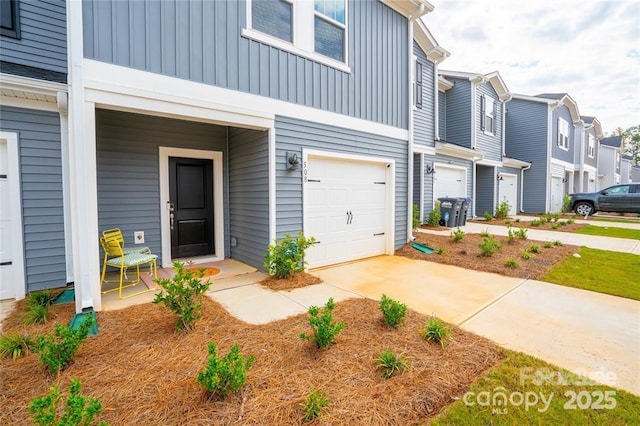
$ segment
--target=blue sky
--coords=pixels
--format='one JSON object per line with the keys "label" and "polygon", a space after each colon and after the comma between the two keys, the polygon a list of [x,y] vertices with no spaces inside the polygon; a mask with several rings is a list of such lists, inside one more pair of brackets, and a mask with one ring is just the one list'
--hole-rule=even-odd
{"label": "blue sky", "polygon": [[640,123],[640,0],[590,0],[586,1],[566,0],[538,0],[534,1],[500,0],[477,1],[467,0],[432,0],[436,10],[422,18],[440,45],[452,53],[441,65],[441,69],[483,73],[499,71],[511,93],[534,95],[540,93],[566,92],[577,102],[581,115],[595,116],[601,121],[604,132],[611,132],[617,127],[627,128]]}

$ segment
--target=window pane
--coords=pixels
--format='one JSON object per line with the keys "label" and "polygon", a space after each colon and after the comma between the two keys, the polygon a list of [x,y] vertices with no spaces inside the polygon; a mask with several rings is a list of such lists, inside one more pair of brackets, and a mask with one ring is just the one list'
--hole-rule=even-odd
{"label": "window pane", "polygon": [[315,11],[316,11],[342,24],[345,24],[345,0],[315,0],[314,5]]}
{"label": "window pane", "polygon": [[252,27],[257,30],[289,42],[293,42],[292,31],[292,4],[282,0],[252,0]]}
{"label": "window pane", "polygon": [[13,1],[4,0],[0,0],[1,11],[0,11],[1,27],[7,29],[12,30],[14,29],[13,18],[13,13],[12,9],[13,5]]}
{"label": "window pane", "polygon": [[340,61],[344,61],[344,30],[316,16],[315,19],[315,50],[316,52]]}

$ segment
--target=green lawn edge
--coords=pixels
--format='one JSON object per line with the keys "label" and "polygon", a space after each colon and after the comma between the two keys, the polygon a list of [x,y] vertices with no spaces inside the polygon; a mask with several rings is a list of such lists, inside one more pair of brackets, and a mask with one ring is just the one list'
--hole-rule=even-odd
{"label": "green lawn edge", "polygon": [[617,227],[605,227],[590,225],[585,226],[587,227],[580,228],[573,231],[575,233],[589,235],[593,235],[610,237],[632,239],[640,240],[640,230],[636,229],[632,229]]}

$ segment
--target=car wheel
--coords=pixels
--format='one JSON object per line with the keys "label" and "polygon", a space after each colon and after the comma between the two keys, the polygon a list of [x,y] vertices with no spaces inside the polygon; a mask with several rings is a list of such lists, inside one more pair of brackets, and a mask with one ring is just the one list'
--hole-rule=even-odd
{"label": "car wheel", "polygon": [[592,205],[586,202],[579,202],[575,207],[575,213],[581,216],[585,216],[592,215],[594,212]]}

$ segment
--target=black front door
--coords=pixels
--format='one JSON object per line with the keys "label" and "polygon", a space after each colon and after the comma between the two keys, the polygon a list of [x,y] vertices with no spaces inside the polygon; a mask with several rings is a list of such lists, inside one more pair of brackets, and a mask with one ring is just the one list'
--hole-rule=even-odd
{"label": "black front door", "polygon": [[196,159],[169,157],[169,180],[170,202],[173,207],[173,220],[170,220],[171,232],[171,255],[172,259],[214,254],[214,237],[213,178],[213,161],[206,159]]}

